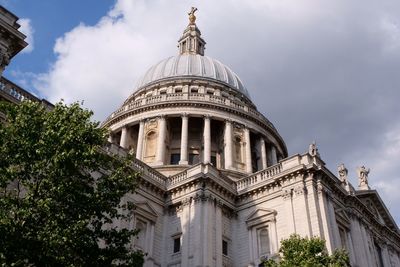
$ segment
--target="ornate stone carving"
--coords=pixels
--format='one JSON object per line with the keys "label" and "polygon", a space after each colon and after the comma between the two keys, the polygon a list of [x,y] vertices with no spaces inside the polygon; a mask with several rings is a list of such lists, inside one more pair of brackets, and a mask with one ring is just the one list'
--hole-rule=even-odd
{"label": "ornate stone carving", "polygon": [[10,61],[10,54],[6,48],[0,48],[0,66],[3,70],[9,63]]}
{"label": "ornate stone carving", "polygon": [[305,187],[302,185],[300,186],[298,186],[294,188],[294,190],[295,194],[299,196],[300,195],[306,194],[306,192],[307,192]]}
{"label": "ornate stone carving", "polygon": [[282,196],[284,200],[287,200],[291,198],[292,194],[292,190],[290,189],[283,189],[282,192]]}
{"label": "ornate stone carving", "polygon": [[182,200],[182,206],[187,206],[191,204],[191,200],[193,199],[190,198],[186,198]]}
{"label": "ornate stone carving", "polygon": [[326,192],[326,191],[324,187],[321,183],[318,183],[317,186],[317,193],[319,194],[323,194],[321,193]]}
{"label": "ornate stone carving", "polygon": [[343,184],[347,185],[348,183],[348,170],[343,163],[338,166],[338,170],[339,178],[342,183]]}
{"label": "ornate stone carving", "polygon": [[357,172],[359,181],[359,189],[369,190],[370,189],[368,183],[368,176],[370,171],[369,167],[368,169],[364,166],[362,166],[357,168]]}
{"label": "ornate stone carving", "polygon": [[318,150],[317,146],[315,141],[313,141],[309,146],[309,154],[312,156],[320,156]]}
{"label": "ornate stone carving", "polygon": [[148,119],[145,127],[147,131],[152,129],[156,129],[158,124],[158,122],[156,118],[150,118],[152,119]]}

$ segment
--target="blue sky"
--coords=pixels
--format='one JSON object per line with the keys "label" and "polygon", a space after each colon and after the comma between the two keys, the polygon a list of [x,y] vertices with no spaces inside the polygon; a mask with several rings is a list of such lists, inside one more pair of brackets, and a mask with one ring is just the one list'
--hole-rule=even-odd
{"label": "blue sky", "polygon": [[356,167],[364,165],[371,169],[369,178],[372,188],[377,189],[398,223],[400,220],[400,193],[400,177],[398,169],[400,158],[400,74],[400,0],[369,1],[361,0],[347,1],[298,0],[294,5],[292,0],[256,0],[248,1],[226,0],[194,0],[189,2],[178,0],[81,0],[0,0],[3,5],[21,18],[32,30],[33,48],[15,57],[4,73],[7,78],[53,102],[63,99],[67,102],[83,100],[86,106],[94,111],[96,120],[102,120],[118,108],[132,92],[136,81],[150,66],[167,57],[177,53],[177,41],[187,24],[187,13],[191,6],[198,6],[197,23],[207,44],[205,54],[223,62],[240,76],[258,109],[272,121],[286,142],[290,154],[304,153],[313,140],[317,142],[321,156],[334,174],[339,164],[344,163],[349,170],[350,181],[357,187]]}
{"label": "blue sky", "polygon": [[[72,29],[81,23],[89,25],[93,25],[110,10],[115,1],[111,0],[86,0],[82,1],[76,0],[0,0],[1,4],[20,18],[29,18],[34,29],[34,49],[32,52],[18,55],[13,59],[12,64],[5,70],[4,76],[10,76],[10,71],[31,72],[36,73],[48,71],[49,65],[55,60],[55,56],[53,49],[56,39]],[[31,90],[36,88],[32,87]]]}

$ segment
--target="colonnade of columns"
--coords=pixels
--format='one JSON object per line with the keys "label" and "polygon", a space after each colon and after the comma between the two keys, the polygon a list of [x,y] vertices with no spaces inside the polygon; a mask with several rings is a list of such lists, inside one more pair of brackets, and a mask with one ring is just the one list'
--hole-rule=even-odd
{"label": "colonnade of columns", "polygon": [[[234,170],[234,142],[233,122],[229,120],[225,120],[224,127],[224,156],[224,169]],[[165,116],[158,117],[158,130],[156,151],[154,165],[162,165],[166,164],[165,159],[166,149],[167,121]],[[259,151],[260,157],[260,165],[261,169],[265,169],[270,165],[276,164],[278,161],[277,152],[275,146],[267,146],[264,137],[259,137],[257,150]],[[182,123],[181,127],[180,156],[179,165],[188,165],[189,161],[189,152],[188,148],[189,140],[189,117],[186,113],[181,116]],[[205,163],[211,163],[211,138],[211,120],[210,116],[206,115],[203,118],[203,157],[202,161]],[[253,172],[252,161],[252,151],[250,133],[250,129],[245,126],[243,130],[244,138],[243,142],[244,146],[244,155],[245,171],[249,173]],[[142,119],[139,123],[136,152],[136,158],[142,160],[144,151],[145,135],[145,123]],[[121,131],[120,146],[128,149],[129,137],[128,139],[129,131],[128,126],[124,126]]]}

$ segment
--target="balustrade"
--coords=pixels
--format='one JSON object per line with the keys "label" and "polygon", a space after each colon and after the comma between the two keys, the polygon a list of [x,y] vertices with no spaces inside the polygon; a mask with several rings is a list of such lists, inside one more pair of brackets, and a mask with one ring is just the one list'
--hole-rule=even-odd
{"label": "balustrade", "polygon": [[270,167],[264,170],[258,172],[254,174],[237,181],[236,186],[237,184],[237,190],[238,192],[245,189],[262,182],[282,172],[282,168],[281,164],[277,164],[275,165]]}
{"label": "balustrade", "polygon": [[0,85],[0,91],[6,94],[11,97],[18,102],[24,101],[25,100],[29,100],[37,102],[41,101],[33,95],[12,83],[6,79],[5,78],[1,78]]}
{"label": "balustrade", "polygon": [[118,115],[126,111],[132,110],[148,105],[152,105],[166,101],[175,101],[179,100],[184,101],[199,101],[210,102],[230,107],[239,110],[243,112],[248,113],[252,116],[264,121],[271,129],[276,130],[272,123],[267,120],[263,115],[256,110],[238,101],[232,100],[228,98],[220,96],[204,94],[200,93],[171,93],[161,95],[149,96],[145,98],[137,100],[131,102],[125,106],[120,108],[111,114],[106,120],[106,122]]}

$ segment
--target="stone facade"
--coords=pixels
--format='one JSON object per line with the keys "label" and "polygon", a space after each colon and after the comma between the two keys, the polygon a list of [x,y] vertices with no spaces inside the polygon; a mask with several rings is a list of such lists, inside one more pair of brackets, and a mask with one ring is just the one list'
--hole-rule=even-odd
{"label": "stone facade", "polygon": [[326,240],[328,252],[344,247],[349,252],[352,266],[400,266],[400,238],[399,229],[376,191],[369,188],[367,179],[369,170],[364,167],[359,169],[360,184],[357,190],[347,181],[347,170],[343,164],[339,167],[337,176],[327,169],[319,154],[315,143],[311,144],[307,153],[288,156],[285,143],[271,122],[258,112],[238,76],[217,60],[204,56],[204,42],[195,23],[194,9],[191,10],[190,22],[179,41],[179,55],[165,60],[150,68],[139,82],[135,91],[120,108],[110,115],[101,126],[110,129],[110,145],[108,150],[113,153],[133,153],[136,157],[132,167],[141,173],[140,185],[136,193],[127,197],[137,203],[138,208],[135,217],[129,226],[141,229],[139,236],[133,242],[135,247],[147,252],[145,266],[258,266],[262,258],[278,258],[279,242],[294,232],[304,236],[318,236]]}
{"label": "stone facade", "polygon": [[[114,222],[114,226],[140,229],[139,236],[132,241],[134,249],[140,249],[147,253],[145,267],[160,266],[164,267],[181,266],[258,266],[262,257],[278,257],[279,241],[295,233],[305,236],[319,236],[326,240],[327,248],[330,253],[336,248],[345,248],[349,252],[352,266],[400,266],[400,238],[399,229],[377,193],[368,186],[368,169],[363,166],[358,171],[360,181],[358,191],[347,181],[347,170],[343,164],[338,167],[338,177],[327,169],[319,154],[314,142],[307,153],[288,156],[285,143],[271,122],[257,111],[239,77],[223,64],[204,55],[205,43],[195,23],[195,9],[191,9],[189,24],[179,41],[179,55],[165,60],[151,68],[139,82],[136,90],[119,109],[110,115],[102,125],[110,130],[109,145],[105,148],[104,153],[135,154],[136,159],[132,161],[132,168],[140,173],[139,186],[136,192],[125,197],[137,204],[134,216],[130,222]],[[0,74],[11,57],[26,46],[23,35],[18,32],[17,16],[0,7],[0,25],[2,29],[0,47]],[[15,103],[25,100],[41,101],[50,108],[51,104],[32,95],[2,76],[0,83],[0,99]]]}

